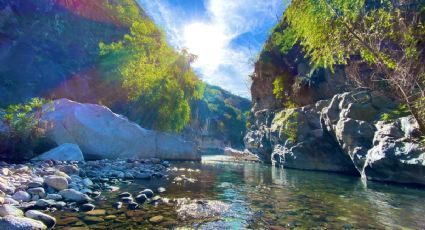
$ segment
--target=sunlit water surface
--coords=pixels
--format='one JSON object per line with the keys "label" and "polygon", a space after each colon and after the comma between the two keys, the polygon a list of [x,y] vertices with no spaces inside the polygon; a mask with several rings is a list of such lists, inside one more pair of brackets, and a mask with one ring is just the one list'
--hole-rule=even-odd
{"label": "sunlit water surface", "polygon": [[[54,213],[58,221],[58,229],[73,227],[73,229],[141,229],[184,228],[219,229],[377,229],[425,229],[425,189],[408,187],[374,182],[363,183],[360,178],[330,173],[282,169],[256,163],[240,163],[228,162],[224,156],[205,156],[201,162],[182,162],[172,163],[170,174],[168,178],[147,181],[141,180],[128,185],[120,185],[120,191],[111,193],[103,192],[101,200],[96,200],[97,209],[106,209],[106,214],[93,221],[87,218],[83,213],[75,212],[58,212]],[[174,206],[145,204],[135,211],[129,211],[125,206],[120,210],[112,209],[112,203],[118,201],[117,194],[127,191],[135,193],[145,188],[150,188],[154,190],[161,186],[167,188],[166,192],[160,195],[165,198],[182,198],[201,199],[209,201],[221,201],[229,205],[229,209],[221,213],[219,219],[197,220],[180,220]],[[162,222],[153,224],[148,220],[152,217],[159,215],[164,216]],[[195,182],[175,181],[174,177],[183,177],[194,178]]]}

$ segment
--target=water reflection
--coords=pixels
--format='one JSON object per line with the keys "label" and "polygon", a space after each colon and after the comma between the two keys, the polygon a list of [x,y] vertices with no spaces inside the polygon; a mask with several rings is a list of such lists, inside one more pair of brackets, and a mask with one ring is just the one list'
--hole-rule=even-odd
{"label": "water reflection", "polygon": [[[119,229],[132,229],[190,227],[205,229],[268,229],[272,226],[288,229],[425,229],[423,217],[425,213],[425,190],[372,182],[368,182],[368,186],[364,186],[360,178],[330,173],[282,169],[256,163],[241,163],[229,162],[228,158],[209,156],[204,158],[202,162],[185,162],[173,163],[174,170],[170,171],[170,175],[168,179],[146,181],[138,181],[124,188],[123,191],[137,192],[146,187],[153,188],[164,186],[168,190],[160,196],[168,198],[181,198],[202,199],[212,201],[220,201],[226,203],[230,208],[220,214],[220,220],[193,220],[189,222],[180,221],[175,209],[159,205],[155,206],[144,205],[139,213],[126,213],[125,209],[122,214],[116,214],[121,222],[117,223],[113,221],[104,224],[104,226],[115,226]],[[154,215],[163,215],[168,221],[168,225],[154,226],[147,220]],[[105,199],[95,204],[100,208],[109,209],[117,194],[106,195]],[[184,177],[194,178],[194,182],[175,182],[174,177]],[[84,222],[90,228],[99,228],[99,224],[94,226]],[[58,216],[67,214],[59,212]]]}

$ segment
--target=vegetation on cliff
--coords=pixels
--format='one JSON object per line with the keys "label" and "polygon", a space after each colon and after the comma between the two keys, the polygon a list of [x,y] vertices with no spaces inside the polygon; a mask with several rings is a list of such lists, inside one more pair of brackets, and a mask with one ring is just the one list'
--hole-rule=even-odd
{"label": "vegetation on cliff", "polygon": [[[421,129],[425,131],[425,68],[423,64],[425,60],[424,50],[425,26],[424,15],[425,3],[421,1],[388,1],[370,2],[363,0],[351,0],[347,1],[333,0],[294,0],[288,7],[280,24],[281,28],[272,35],[273,41],[280,49],[282,54],[287,53],[293,45],[299,44],[314,68],[326,68],[334,71],[336,67],[343,65],[351,83],[357,86],[365,87],[381,91],[405,104],[421,125]],[[277,96],[285,91],[285,87],[275,87]],[[280,81],[275,84],[280,85]]]}

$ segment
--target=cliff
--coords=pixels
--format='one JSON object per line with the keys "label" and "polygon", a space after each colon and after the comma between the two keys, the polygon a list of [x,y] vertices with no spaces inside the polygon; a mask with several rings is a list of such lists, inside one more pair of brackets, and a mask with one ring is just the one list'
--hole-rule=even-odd
{"label": "cliff", "polygon": [[362,176],[368,179],[401,183],[424,184],[423,175],[425,175],[425,147],[420,141],[421,135],[417,121],[404,110],[399,102],[380,93],[369,89],[355,87],[347,76],[349,66],[345,65],[336,66],[333,71],[311,65],[300,44],[295,42],[289,46],[278,40],[286,35],[286,23],[283,19],[273,30],[256,63],[251,85],[252,107],[248,130],[245,140],[245,147],[260,157],[264,162],[295,169],[328,171]]}

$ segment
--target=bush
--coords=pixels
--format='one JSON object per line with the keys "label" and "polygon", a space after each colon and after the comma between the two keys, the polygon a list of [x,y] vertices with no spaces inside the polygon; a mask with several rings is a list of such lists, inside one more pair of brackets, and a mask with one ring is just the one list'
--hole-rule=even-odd
{"label": "bush", "polygon": [[8,131],[6,133],[0,134],[0,157],[6,160],[15,161],[29,159],[34,156],[35,149],[43,149],[43,145],[47,143],[45,137],[44,129],[40,125],[42,114],[41,108],[47,102],[43,99],[37,98],[33,98],[28,103],[12,105],[8,106],[0,115],[1,121],[8,127]]}

